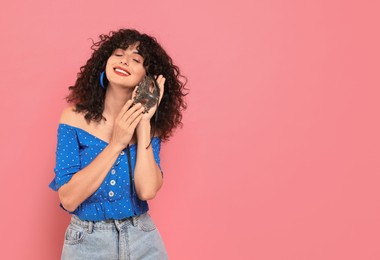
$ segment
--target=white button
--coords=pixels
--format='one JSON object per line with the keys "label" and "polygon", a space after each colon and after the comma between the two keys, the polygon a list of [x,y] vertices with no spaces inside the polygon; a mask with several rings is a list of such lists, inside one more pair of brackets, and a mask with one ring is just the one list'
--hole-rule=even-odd
{"label": "white button", "polygon": [[123,155],[125,154],[123,150],[120,154]]}
{"label": "white button", "polygon": [[113,168],[111,171],[111,174],[115,174],[116,172],[115,168],[114,170]]}
{"label": "white button", "polygon": [[115,185],[116,181],[115,183],[115,180],[111,180],[110,183],[111,185]]}
{"label": "white button", "polygon": [[113,197],[114,196],[114,192],[112,191],[111,191],[108,193],[110,197]]}

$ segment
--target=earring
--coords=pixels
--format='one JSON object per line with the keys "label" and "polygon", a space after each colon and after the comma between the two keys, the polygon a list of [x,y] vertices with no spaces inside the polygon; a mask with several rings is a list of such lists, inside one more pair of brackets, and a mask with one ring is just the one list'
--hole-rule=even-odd
{"label": "earring", "polygon": [[104,79],[105,71],[103,71],[100,76],[100,83],[101,87],[105,90],[106,88],[104,84]]}

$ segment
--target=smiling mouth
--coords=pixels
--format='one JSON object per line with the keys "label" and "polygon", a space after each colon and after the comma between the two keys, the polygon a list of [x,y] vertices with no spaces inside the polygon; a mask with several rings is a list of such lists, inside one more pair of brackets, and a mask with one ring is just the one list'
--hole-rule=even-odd
{"label": "smiling mouth", "polygon": [[119,67],[115,67],[114,70],[116,74],[123,76],[128,76],[131,74],[126,70],[124,69]]}

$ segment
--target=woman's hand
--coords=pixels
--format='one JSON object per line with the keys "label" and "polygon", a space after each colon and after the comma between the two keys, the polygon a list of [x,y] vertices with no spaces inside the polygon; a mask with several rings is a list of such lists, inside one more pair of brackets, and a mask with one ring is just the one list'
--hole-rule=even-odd
{"label": "woman's hand", "polygon": [[128,100],[119,113],[115,120],[113,130],[112,136],[110,144],[115,145],[118,149],[122,150],[128,145],[132,138],[136,127],[141,120],[143,115],[142,113],[144,109],[140,103],[132,106],[133,100]]}

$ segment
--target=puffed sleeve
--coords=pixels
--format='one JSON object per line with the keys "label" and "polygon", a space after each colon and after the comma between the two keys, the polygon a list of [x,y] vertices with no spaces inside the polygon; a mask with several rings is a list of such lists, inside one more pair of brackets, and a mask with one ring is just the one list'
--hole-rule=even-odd
{"label": "puffed sleeve", "polygon": [[159,137],[155,137],[152,139],[152,143],[151,143],[154,156],[156,162],[159,168],[163,176],[163,172],[160,163],[160,155],[161,143],[161,139]]}
{"label": "puffed sleeve", "polygon": [[55,177],[50,184],[49,187],[55,191],[57,191],[60,187],[68,182],[76,172],[78,172],[81,168],[79,145],[76,129],[68,125],[60,124],[58,128],[57,139],[56,158],[56,162],[54,170],[55,174]]}

